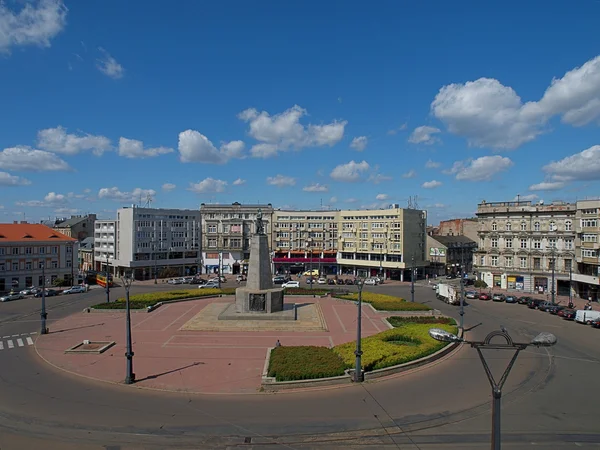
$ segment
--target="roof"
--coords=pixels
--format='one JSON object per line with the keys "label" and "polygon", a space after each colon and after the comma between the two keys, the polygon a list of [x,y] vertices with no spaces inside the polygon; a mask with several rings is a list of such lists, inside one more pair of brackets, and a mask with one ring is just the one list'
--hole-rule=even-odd
{"label": "roof", "polygon": [[0,243],[9,242],[45,241],[63,241],[76,242],[77,240],[69,237],[45,225],[41,224],[17,223],[11,224],[0,224]]}
{"label": "roof", "polygon": [[88,219],[88,216],[74,216],[69,219],[67,219],[55,225],[56,228],[64,228],[71,227],[75,225]]}
{"label": "roof", "polygon": [[80,250],[93,250],[94,248],[94,237],[87,237],[80,242]]}
{"label": "roof", "polygon": [[476,244],[476,242],[466,236],[458,235],[434,235],[430,237],[432,237],[439,242],[447,246],[451,244]]}

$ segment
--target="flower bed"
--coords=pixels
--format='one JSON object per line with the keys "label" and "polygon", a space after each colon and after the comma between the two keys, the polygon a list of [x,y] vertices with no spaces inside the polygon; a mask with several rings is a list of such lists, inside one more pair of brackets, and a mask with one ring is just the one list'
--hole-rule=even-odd
{"label": "flower bed", "polygon": [[420,316],[410,316],[406,317],[402,316],[392,316],[387,318],[387,320],[391,325],[395,327],[399,327],[409,323],[424,324],[443,324],[456,325],[456,321],[452,318],[448,317]]}
{"label": "flower bed", "polygon": [[338,293],[347,292],[346,290],[340,289],[332,289],[316,287],[312,289],[308,288],[301,287],[299,288],[285,288],[285,294],[288,295],[320,295],[318,296],[326,295],[330,293],[335,296],[337,292]]}
{"label": "flower bed", "polygon": [[283,346],[274,348],[271,352],[269,364],[268,376],[273,377],[278,381],[286,381],[333,377],[343,375],[344,373],[345,365],[341,358],[330,349],[325,347],[309,346],[288,347]]}
{"label": "flower bed", "polygon": [[[191,298],[219,295],[231,295],[235,294],[235,288],[217,289],[208,288],[206,289],[194,289],[158,292],[130,295],[130,308],[135,309],[143,309],[161,302],[186,299]],[[126,309],[125,297],[122,297],[113,302],[107,303],[101,303],[91,307],[95,309]]]}
{"label": "flower bed", "polygon": [[[362,301],[371,304],[375,309],[385,311],[428,311],[432,309],[429,306],[415,302],[407,302],[405,299],[393,296],[362,291]],[[351,293],[343,295],[335,295],[336,298],[357,301],[358,299],[358,293]]]}

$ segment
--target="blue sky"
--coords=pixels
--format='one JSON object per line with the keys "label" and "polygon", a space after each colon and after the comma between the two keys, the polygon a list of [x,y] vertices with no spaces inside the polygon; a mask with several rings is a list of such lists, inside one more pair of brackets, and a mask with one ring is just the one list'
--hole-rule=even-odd
{"label": "blue sky", "polygon": [[516,2],[446,1],[327,2],[235,1],[206,2],[7,0],[0,4],[0,96],[2,107],[0,142],[0,217],[3,221],[44,218],[90,212],[109,218],[119,206],[151,200],[154,207],[197,208],[201,202],[271,203],[280,208],[376,208],[396,202],[405,207],[410,196],[417,196],[419,206],[428,209],[431,224],[440,219],[473,215],[478,202],[515,199],[572,200],[600,195],[600,51],[597,19],[600,15],[599,1]]}

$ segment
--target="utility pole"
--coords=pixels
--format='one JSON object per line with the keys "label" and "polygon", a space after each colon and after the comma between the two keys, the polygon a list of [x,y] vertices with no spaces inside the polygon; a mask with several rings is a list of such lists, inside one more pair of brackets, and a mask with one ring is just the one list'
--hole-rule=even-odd
{"label": "utility pole", "polygon": [[219,253],[218,270],[218,288],[221,289],[221,275],[222,257],[222,252],[220,249]]}
{"label": "utility pole", "polygon": [[360,382],[364,381],[362,370],[361,355],[362,357],[361,340],[361,333],[362,311],[362,290],[364,286],[364,280],[358,279],[358,299],[357,304],[358,308],[357,317],[357,334],[355,354],[355,365],[354,382]]}
{"label": "utility pole", "polygon": [[572,261],[571,259],[571,264],[569,268],[569,305],[573,304],[572,303]]}
{"label": "utility pole", "polygon": [[106,302],[109,303],[110,301],[110,282],[109,275],[110,277],[109,270],[109,258],[108,249],[107,247],[106,266]]}
{"label": "utility pole", "polygon": [[411,302],[413,302],[415,301],[414,296],[414,287],[415,267],[415,258],[413,253],[413,255],[411,258]]}
{"label": "utility pole", "polygon": [[555,302],[555,252],[555,247],[553,246],[551,247],[552,261],[552,278],[551,293],[552,303],[554,306]]}
{"label": "utility pole", "polygon": [[154,267],[154,284],[157,284],[157,263],[156,246],[156,242],[154,242],[153,249]]}
{"label": "utility pole", "polygon": [[40,313],[41,319],[41,334],[48,334],[48,329],[46,325],[47,315],[45,301],[46,278],[45,277],[45,262],[42,262],[42,277],[43,281],[41,297],[41,315]]}

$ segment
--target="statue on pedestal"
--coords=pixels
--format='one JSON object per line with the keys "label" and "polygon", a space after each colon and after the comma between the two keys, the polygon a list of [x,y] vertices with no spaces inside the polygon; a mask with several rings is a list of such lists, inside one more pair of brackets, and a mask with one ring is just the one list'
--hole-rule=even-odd
{"label": "statue on pedestal", "polygon": [[257,214],[256,221],[256,234],[260,235],[265,233],[264,227],[264,224],[262,218],[262,211],[259,207]]}

